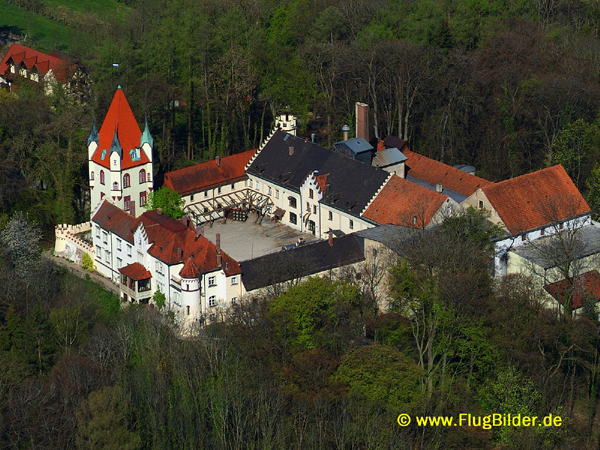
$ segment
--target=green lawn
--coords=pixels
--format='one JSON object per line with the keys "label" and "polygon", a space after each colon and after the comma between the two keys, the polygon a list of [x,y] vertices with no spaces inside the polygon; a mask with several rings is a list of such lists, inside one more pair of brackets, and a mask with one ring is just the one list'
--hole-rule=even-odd
{"label": "green lawn", "polygon": [[43,51],[50,51],[56,49],[67,52],[73,47],[73,43],[77,42],[79,46],[86,40],[93,41],[90,37],[67,26],[45,17],[34,14],[7,3],[1,1],[0,6],[0,30],[9,30],[16,34],[20,34],[27,35],[26,45],[30,46]]}

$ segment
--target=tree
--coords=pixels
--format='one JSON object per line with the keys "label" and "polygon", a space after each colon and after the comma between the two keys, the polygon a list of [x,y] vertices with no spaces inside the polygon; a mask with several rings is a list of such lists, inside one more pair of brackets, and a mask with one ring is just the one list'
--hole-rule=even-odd
{"label": "tree", "polygon": [[184,207],[185,205],[185,201],[180,194],[167,187],[162,187],[156,191],[151,192],[148,196],[147,203],[144,207],[148,210],[154,210],[160,208],[164,214],[165,214],[176,219],[180,218],[185,215]]}
{"label": "tree", "polygon": [[94,271],[94,264],[92,258],[90,257],[88,253],[85,253],[82,258],[82,265],[83,269],[92,272]]}
{"label": "tree", "polygon": [[5,228],[0,234],[0,243],[2,246],[1,252],[6,259],[13,267],[17,276],[22,279],[26,279],[33,269],[40,256],[40,250],[39,243],[42,236],[38,226],[30,222],[24,214],[19,212],[10,219]]}

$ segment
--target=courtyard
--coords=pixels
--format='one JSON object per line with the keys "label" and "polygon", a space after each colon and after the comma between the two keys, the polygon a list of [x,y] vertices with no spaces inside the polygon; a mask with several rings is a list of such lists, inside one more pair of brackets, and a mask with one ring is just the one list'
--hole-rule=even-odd
{"label": "courtyard", "polygon": [[281,251],[283,246],[295,244],[300,237],[307,243],[317,240],[315,236],[307,233],[303,233],[273,221],[266,217],[259,224],[255,223],[257,217],[255,213],[251,213],[245,222],[228,219],[225,224],[222,219],[215,221],[211,227],[208,223],[204,225],[204,236],[214,243],[216,242],[216,234],[220,232],[221,249],[239,262],[259,257],[271,253]]}

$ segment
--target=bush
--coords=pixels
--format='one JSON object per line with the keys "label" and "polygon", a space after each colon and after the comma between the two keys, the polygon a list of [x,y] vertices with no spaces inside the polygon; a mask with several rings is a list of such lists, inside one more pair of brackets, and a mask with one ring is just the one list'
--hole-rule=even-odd
{"label": "bush", "polygon": [[84,269],[89,271],[92,272],[94,271],[94,264],[92,258],[88,255],[90,254],[85,253],[83,256],[82,261],[82,265]]}

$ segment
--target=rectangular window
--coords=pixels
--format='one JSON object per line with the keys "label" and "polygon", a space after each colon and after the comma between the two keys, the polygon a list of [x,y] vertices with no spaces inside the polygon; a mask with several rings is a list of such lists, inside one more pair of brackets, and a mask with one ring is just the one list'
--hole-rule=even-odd
{"label": "rectangular window", "polygon": [[132,246],[128,244],[127,247],[127,255],[130,256],[132,255]]}
{"label": "rectangular window", "polygon": [[96,248],[96,259],[101,260],[101,247],[97,245]]}
{"label": "rectangular window", "polygon": [[207,198],[208,196],[208,191],[205,191],[204,193],[204,197]]}
{"label": "rectangular window", "polygon": [[109,251],[105,251],[105,261],[108,263],[110,263],[110,253]]}
{"label": "rectangular window", "polygon": [[317,214],[317,205],[313,205],[313,214]]}
{"label": "rectangular window", "polygon": [[140,193],[140,206],[145,206],[147,201],[147,193],[145,191]]}
{"label": "rectangular window", "polygon": [[216,296],[212,295],[214,296],[210,296],[208,300],[208,306],[211,307],[215,307],[216,305]]}
{"label": "rectangular window", "polygon": [[100,227],[96,225],[95,227],[96,229],[96,237],[99,238],[100,238]]}
{"label": "rectangular window", "polygon": [[188,306],[190,305],[186,306],[186,312],[189,317],[190,313],[190,306]]}
{"label": "rectangular window", "polygon": [[117,246],[117,250],[120,251],[121,251],[122,247],[122,245],[121,247],[122,242],[121,240],[117,238],[116,240]]}
{"label": "rectangular window", "polygon": [[310,212],[311,209],[310,206],[309,202],[306,202],[306,211],[309,212]]}
{"label": "rectangular window", "polygon": [[295,208],[297,207],[297,203],[296,198],[290,196],[289,198],[288,196],[289,207]]}
{"label": "rectangular window", "polygon": [[221,187],[218,187],[217,190],[217,194],[221,194]]}
{"label": "rectangular window", "polygon": [[117,268],[121,268],[123,264],[122,265],[122,260],[121,258],[117,258]]}
{"label": "rectangular window", "polygon": [[328,220],[331,221],[333,220],[333,215],[332,211],[329,211],[328,214]]}
{"label": "rectangular window", "polygon": [[279,191],[277,188],[275,191],[275,198],[278,199],[279,199]]}
{"label": "rectangular window", "polygon": [[313,189],[309,189],[309,198],[312,199],[314,198],[314,193]]}
{"label": "rectangular window", "polygon": [[252,188],[253,188],[253,181],[251,178],[249,181],[249,187]]}
{"label": "rectangular window", "polygon": [[237,285],[239,281],[238,282],[238,278],[237,276],[233,276],[232,278],[231,276],[231,285]]}
{"label": "rectangular window", "polygon": [[131,196],[125,196],[124,199],[124,209],[125,211],[129,211],[130,207]]}
{"label": "rectangular window", "polygon": [[269,196],[272,195],[272,190],[271,186],[268,186],[268,194]]}
{"label": "rectangular window", "polygon": [[231,190],[235,190],[235,183],[232,183],[231,186]]}
{"label": "rectangular window", "polygon": [[212,276],[208,277],[208,283],[209,287],[216,286],[216,276]]}
{"label": "rectangular window", "polygon": [[103,234],[103,243],[107,244],[108,233],[104,231],[103,230],[102,236]]}
{"label": "rectangular window", "polygon": [[237,299],[238,301],[237,297],[233,297],[231,300],[231,304],[233,305],[237,304]]}
{"label": "rectangular window", "polygon": [[479,208],[484,208],[484,202],[481,200],[479,200]]}
{"label": "rectangular window", "polygon": [[256,190],[260,191],[260,182],[258,181],[256,181]]}
{"label": "rectangular window", "polygon": [[349,220],[349,228],[352,229],[354,228],[353,220]]}
{"label": "rectangular window", "polygon": [[190,201],[193,202],[194,200],[194,195],[193,193],[190,197]]}
{"label": "rectangular window", "polygon": [[290,223],[293,224],[297,224],[297,217],[295,213],[290,213]]}

